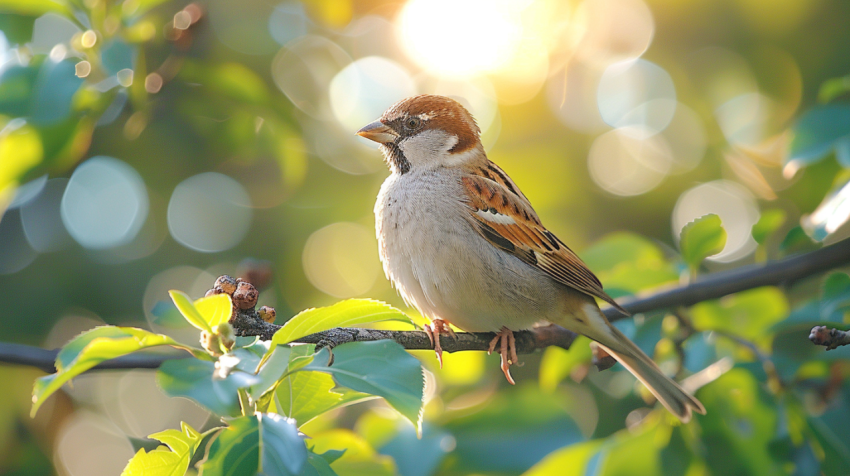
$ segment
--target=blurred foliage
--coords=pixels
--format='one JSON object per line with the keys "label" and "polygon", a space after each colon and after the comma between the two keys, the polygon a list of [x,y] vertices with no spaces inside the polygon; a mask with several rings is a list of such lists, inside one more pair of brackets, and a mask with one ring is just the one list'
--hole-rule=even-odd
{"label": "blurred foliage", "polygon": [[[435,91],[466,99],[481,124],[489,155],[515,178],[550,229],[577,251],[615,297],[649,293],[699,274],[811,251],[850,236],[850,55],[850,3],[824,0],[741,1],[595,0],[523,2],[509,17],[523,30],[498,30],[502,3],[440,2],[429,17],[425,2],[202,0],[0,0],[0,284],[8,295],[0,315],[5,340],[62,348],[54,375],[39,378],[30,409],[31,369],[4,367],[1,377],[10,390],[0,399],[0,471],[4,474],[135,474],[136,469],[213,474],[236,463],[247,471],[324,475],[547,474],[850,474],[850,349],[825,352],[805,340],[812,325],[850,325],[850,276],[843,270],[775,287],[758,288],[686,308],[649,312],[616,324],[667,371],[694,390],[709,412],[684,426],[672,420],[622,367],[596,372],[588,340],[521,358],[515,389],[501,381],[497,357],[471,352],[447,356],[442,370],[429,352],[407,352],[386,343],[341,346],[330,369],[311,346],[290,346],[293,337],[340,325],[396,326],[422,317],[403,315],[401,301],[382,277],[371,229],[373,200],[386,173],[376,151],[358,142],[351,133],[387,106],[391,95]],[[193,302],[220,273],[256,277],[274,270],[260,299],[288,323],[271,344],[226,336],[224,298]],[[139,388],[125,375],[80,373],[109,358],[161,345],[188,349],[197,357],[167,362],[155,376],[170,405],[159,404],[153,378]],[[617,94],[619,60],[635,60],[646,89]],[[485,68],[477,77],[451,78],[434,62],[455,53],[469,61],[441,66]],[[219,356],[211,356],[196,345],[199,329],[218,337]],[[706,183],[723,185],[694,205],[685,198]],[[184,398],[203,408],[202,418],[175,410]],[[449,44],[431,36],[442,29],[455,32]],[[173,305],[167,290],[186,289]],[[419,14],[399,14],[409,3]]]}

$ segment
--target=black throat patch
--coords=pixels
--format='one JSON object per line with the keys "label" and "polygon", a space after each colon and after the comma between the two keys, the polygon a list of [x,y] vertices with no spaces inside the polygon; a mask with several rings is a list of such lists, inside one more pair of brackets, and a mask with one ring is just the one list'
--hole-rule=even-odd
{"label": "black throat patch", "polygon": [[383,150],[386,161],[393,171],[403,175],[410,170],[410,164],[399,147],[394,143],[383,144]]}

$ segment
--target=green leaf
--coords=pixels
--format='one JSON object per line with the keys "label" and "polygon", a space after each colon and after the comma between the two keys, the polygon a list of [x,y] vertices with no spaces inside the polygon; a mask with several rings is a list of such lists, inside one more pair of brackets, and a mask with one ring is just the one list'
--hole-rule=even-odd
{"label": "green leaf", "polygon": [[[454,412],[455,418],[447,419],[442,428],[454,436],[457,446],[449,457],[454,461],[453,468],[459,474],[483,473],[488,474],[517,474],[526,470],[549,454],[561,448],[579,443],[585,440],[578,423],[580,417],[585,423],[583,427],[591,433],[597,422],[588,420],[586,399],[576,397],[566,392],[543,393],[536,385],[527,384],[501,390],[478,406]],[[576,420],[570,415],[577,415]]]}
{"label": "green leaf", "polygon": [[169,293],[176,307],[184,317],[190,324],[198,329],[212,333],[212,330],[207,320],[195,306],[187,294],[177,290],[170,290]]}
{"label": "green leaf", "polygon": [[797,253],[801,253],[815,250],[819,248],[817,244],[810,238],[802,228],[799,225],[789,230],[779,247],[782,252],[786,254]]}
{"label": "green leaf", "polygon": [[24,44],[30,42],[33,35],[35,16],[27,16],[5,13],[0,13],[0,29],[4,34],[10,45]]}
{"label": "green leaf", "polygon": [[761,245],[765,244],[768,238],[778,230],[786,221],[786,212],[781,209],[773,209],[769,210],[763,211],[757,223],[752,228],[752,235],[755,241]]}
{"label": "green leaf", "polygon": [[306,447],[296,428],[285,418],[276,414],[258,413],[252,416],[247,416],[231,420],[228,428],[220,432],[210,446],[206,457],[201,466],[202,476],[235,475],[251,475],[259,473],[270,475],[299,475],[305,466],[308,456]]}
{"label": "green leaf", "polygon": [[[290,364],[291,348],[282,346],[275,349],[272,353],[270,358],[262,365],[257,373],[259,380],[258,384],[252,386],[249,394],[253,400],[259,400],[262,395],[274,390],[283,378],[288,374]],[[258,356],[256,362],[260,361]]]}
{"label": "green leaf", "polygon": [[[308,456],[307,465],[302,472],[300,476],[337,476],[337,473],[332,469],[330,465],[333,461],[329,461],[322,455],[318,455],[312,451],[308,451]],[[332,450],[328,453],[339,453]]]}
{"label": "green leaf", "polygon": [[[825,279],[822,288],[822,295],[820,305],[820,318],[824,320],[841,322],[841,318],[837,316],[833,316],[837,311],[843,314],[850,310],[850,275],[843,272],[834,272]],[[815,321],[820,320],[815,317]]]}
{"label": "green leaf", "polygon": [[715,214],[709,214],[694,220],[686,225],[681,232],[680,247],[684,261],[688,264],[691,269],[696,269],[705,258],[721,252],[725,246],[727,235],[721,224],[720,217]]}
{"label": "green leaf", "polygon": [[310,451],[322,456],[336,473],[345,476],[390,476],[399,474],[392,458],[378,453],[371,445],[356,433],[346,429],[337,428],[325,431],[312,436],[310,440],[311,446]]}
{"label": "green leaf", "polygon": [[[43,158],[43,145],[37,132],[27,125],[22,125],[16,129],[7,125],[12,130],[0,135],[0,195],[9,187],[15,188],[24,175],[42,162]],[[0,212],[4,211],[0,205]]]}
{"label": "green leaf", "polygon": [[124,0],[122,7],[122,15],[126,18],[136,17],[137,18],[143,15],[153,8],[169,0]]}
{"label": "green leaf", "polygon": [[121,475],[126,476],[181,476],[185,474],[190,462],[203,438],[201,434],[184,422],[181,422],[181,431],[171,429],[147,436],[149,438],[158,440],[169,448],[159,447],[149,452],[141,448],[128,463]]}
{"label": "green leaf", "polygon": [[[33,391],[33,406],[30,414],[34,416],[43,401],[62,386],[67,381],[104,361],[150,347],[168,345],[189,351],[197,357],[203,357],[205,353],[174,341],[171,337],[139,329],[127,327],[102,326],[83,333],[64,346],[57,356],[56,363],[57,373],[36,379]],[[192,359],[180,359],[169,361],[173,363]]]}
{"label": "green leaf", "polygon": [[30,119],[34,124],[43,125],[57,124],[70,116],[74,97],[77,92],[83,84],[83,78],[78,78],[75,73],[75,65],[68,61],[55,62],[48,60],[43,63],[39,71],[37,80],[33,87],[32,102],[30,106]]}
{"label": "green leaf", "polygon": [[264,105],[268,104],[268,89],[265,82],[254,71],[239,63],[228,63],[211,66],[198,62],[187,61],[181,70],[180,75],[182,80],[203,84],[212,94],[229,98],[240,103]]}
{"label": "green leaf", "polygon": [[658,423],[643,425],[631,431],[624,431],[619,433],[617,438],[612,438],[606,441],[599,454],[599,474],[622,475],[630,474],[651,475],[663,475],[668,473],[662,472],[660,454],[659,449],[669,442],[664,440],[665,433]]}
{"label": "green leaf", "polygon": [[793,127],[794,137],[791,143],[787,163],[794,164],[794,168],[801,168],[817,162],[829,155],[834,149],[836,141],[850,134],[850,106],[842,105],[827,105],[813,108],[803,115]]}
{"label": "green leaf", "polygon": [[850,91],[850,75],[842,77],[831,78],[822,83],[818,93],[818,101],[822,103],[827,103]]}
{"label": "green leaf", "polygon": [[618,232],[606,236],[581,253],[581,257],[592,271],[597,274],[609,292],[616,295],[617,290],[634,293],[679,279],[679,274],[672,263],[668,262],[660,248],[650,240],[634,233]]}
{"label": "green leaf", "polygon": [[589,344],[590,340],[583,336],[579,336],[570,347],[570,350],[566,350],[559,347],[553,346],[546,348],[540,363],[539,376],[540,386],[542,390],[549,392],[554,391],[560,382],[569,375],[577,365],[590,362],[592,358],[592,352]]}
{"label": "green leaf", "polygon": [[587,471],[587,467],[591,460],[598,452],[604,440],[594,440],[568,446],[550,454],[522,475],[525,476],[584,476],[588,474],[598,474]]}
{"label": "green leaf", "polygon": [[232,314],[233,308],[231,298],[228,294],[221,294],[200,298],[194,302],[194,306],[210,328],[214,329],[220,324],[228,322]]}
{"label": "green leaf", "polygon": [[71,10],[66,1],[58,0],[0,0],[0,12],[5,12],[29,16],[40,16],[50,12],[54,12],[69,17],[73,17]]}
{"label": "green leaf", "polygon": [[412,324],[411,319],[401,311],[385,303],[369,299],[349,299],[327,307],[310,309],[303,311],[286,322],[283,327],[276,332],[272,338],[269,350],[264,358],[268,358],[275,346],[289,343],[301,337],[334,328],[354,326],[377,322],[394,320]]}
{"label": "green leaf", "polygon": [[344,388],[333,389],[337,386],[330,375],[320,372],[302,371],[291,374],[285,378],[277,388],[276,392],[280,406],[278,411],[295,420],[300,427],[323,413],[345,406],[375,398],[371,395]]}
{"label": "green leaf", "polygon": [[765,331],[772,325],[782,320],[788,315],[789,307],[785,294],[776,287],[761,287],[737,293],[718,300],[706,301],[699,303],[692,307],[691,312],[694,326],[701,330],[721,330],[759,342],[765,342],[770,340],[772,336]]}
{"label": "green leaf", "polygon": [[702,431],[702,441],[711,443],[704,446],[706,454],[705,461],[712,474],[786,474],[773,458],[768,451],[768,443],[774,438],[777,425],[777,408],[774,400],[765,394],[759,383],[750,372],[741,368],[734,368],[700,390],[697,396],[705,406],[708,416],[699,420]]}
{"label": "green leaf", "polygon": [[216,366],[213,362],[192,359],[168,360],[157,370],[156,381],[165,394],[174,397],[179,396],[189,398],[219,416],[239,416],[241,412],[237,391],[256,384],[260,381],[255,375],[237,370],[232,371],[222,378],[221,372],[217,372]]}
{"label": "green leaf", "polygon": [[322,349],[304,370],[320,371],[331,374],[339,385],[361,392],[382,397],[393,407],[412,422],[417,429],[421,428],[424,385],[424,378],[420,362],[405,351],[401,345],[389,340],[368,342],[359,342],[344,344],[334,349],[335,363],[329,367],[325,364],[328,360],[328,349]]}

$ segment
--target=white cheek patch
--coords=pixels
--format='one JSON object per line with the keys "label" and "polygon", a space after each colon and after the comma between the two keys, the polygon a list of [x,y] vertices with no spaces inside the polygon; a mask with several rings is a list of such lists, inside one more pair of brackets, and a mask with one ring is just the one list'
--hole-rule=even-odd
{"label": "white cheek patch", "polygon": [[426,130],[399,142],[398,145],[407,160],[414,166],[430,166],[443,165],[450,155],[448,152],[458,141],[457,137],[438,130]]}
{"label": "white cheek patch", "polygon": [[510,216],[501,214],[492,209],[489,210],[478,210],[475,212],[477,216],[489,222],[505,225],[509,225],[516,224],[516,221]]}

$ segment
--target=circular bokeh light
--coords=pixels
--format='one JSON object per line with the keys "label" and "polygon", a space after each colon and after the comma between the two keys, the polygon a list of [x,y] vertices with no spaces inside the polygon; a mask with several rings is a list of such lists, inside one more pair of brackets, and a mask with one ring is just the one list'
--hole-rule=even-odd
{"label": "circular bokeh light", "polygon": [[240,242],[248,232],[252,217],[252,210],[249,195],[241,185],[231,178],[218,173],[208,172],[191,177],[182,182],[175,188],[168,205],[167,218],[169,231],[174,239],[188,248],[203,252],[218,252],[231,248]]}
{"label": "circular bokeh light", "polygon": [[102,156],[98,156],[84,162],[75,170],[68,183],[62,198],[61,209],[62,220],[71,236],[83,247],[91,249],[107,249],[128,243],[136,236],[145,221],[149,208],[148,195],[142,179],[134,169],[125,163],[114,158]]}

